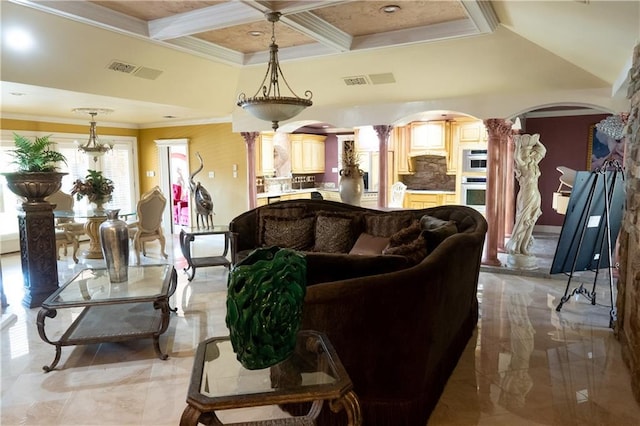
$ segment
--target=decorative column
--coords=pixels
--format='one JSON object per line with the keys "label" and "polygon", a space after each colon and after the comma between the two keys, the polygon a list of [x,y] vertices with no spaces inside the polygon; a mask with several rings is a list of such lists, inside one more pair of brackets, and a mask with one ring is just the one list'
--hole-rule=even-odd
{"label": "decorative column", "polygon": [[387,207],[387,191],[389,186],[388,179],[388,166],[387,162],[388,154],[388,144],[389,136],[394,126],[388,125],[375,125],[374,127],[379,139],[379,177],[378,200],[378,207],[383,208]]}
{"label": "decorative column", "polygon": [[53,205],[47,202],[24,202],[18,213],[19,233],[21,252],[21,262],[25,291],[26,289],[22,304],[29,308],[39,307],[46,298],[58,289],[58,275],[56,255],[54,218],[53,211]]}
{"label": "decorative column", "polygon": [[241,132],[241,134],[244,139],[247,146],[248,187],[249,209],[254,209],[257,205],[256,171],[255,162],[255,144],[256,138],[259,136],[259,132]]}
{"label": "decorative column", "polygon": [[497,256],[498,248],[498,242],[500,234],[500,217],[504,215],[504,206],[503,193],[498,191],[504,190],[502,182],[504,182],[504,170],[501,170],[500,163],[501,146],[506,144],[506,140],[511,131],[511,123],[503,119],[488,119],[483,122],[488,132],[487,186],[486,203],[486,217],[488,224],[488,229],[484,254],[482,262],[484,264],[494,266],[502,266],[500,261]]}

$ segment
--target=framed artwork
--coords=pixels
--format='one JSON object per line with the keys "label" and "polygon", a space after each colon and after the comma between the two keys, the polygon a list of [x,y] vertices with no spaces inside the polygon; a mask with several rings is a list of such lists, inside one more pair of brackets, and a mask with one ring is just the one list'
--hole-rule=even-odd
{"label": "framed artwork", "polygon": [[605,160],[610,158],[619,161],[621,165],[623,164],[624,144],[623,140],[617,140],[603,132],[597,129],[595,123],[589,126],[588,141],[587,164],[587,170],[593,171],[598,168],[601,167]]}

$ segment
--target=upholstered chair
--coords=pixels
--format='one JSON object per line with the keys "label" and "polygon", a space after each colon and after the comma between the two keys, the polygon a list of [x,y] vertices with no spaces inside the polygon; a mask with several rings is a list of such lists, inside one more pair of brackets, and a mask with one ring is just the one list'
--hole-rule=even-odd
{"label": "upholstered chair", "polygon": [[167,204],[167,200],[158,186],[143,195],[137,205],[137,221],[128,225],[129,229],[129,235],[133,244],[133,249],[136,255],[136,262],[140,265],[140,251],[146,257],[145,243],[151,241],[158,240],[160,244],[161,254],[165,259],[169,257],[165,251],[165,239],[162,227],[162,220],[163,212]]}
{"label": "upholstered chair", "polygon": [[[74,262],[78,264],[77,252],[79,248],[80,237],[85,234],[84,224],[76,222],[72,217],[57,217],[55,222],[56,248],[57,261],[60,259],[60,249],[63,248],[65,257],[68,253],[67,249],[70,244],[73,250],[72,255]],[[55,206],[53,211],[73,213],[74,201],[73,196],[62,191],[58,191],[45,199]]]}

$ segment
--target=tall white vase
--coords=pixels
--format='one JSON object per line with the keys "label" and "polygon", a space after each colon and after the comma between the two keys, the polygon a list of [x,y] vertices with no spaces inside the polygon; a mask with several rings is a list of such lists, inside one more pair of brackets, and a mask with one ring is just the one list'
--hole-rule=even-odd
{"label": "tall white vase", "polygon": [[358,164],[354,164],[346,167],[340,170],[339,193],[342,202],[353,205],[359,206],[364,188],[364,172],[360,169]]}

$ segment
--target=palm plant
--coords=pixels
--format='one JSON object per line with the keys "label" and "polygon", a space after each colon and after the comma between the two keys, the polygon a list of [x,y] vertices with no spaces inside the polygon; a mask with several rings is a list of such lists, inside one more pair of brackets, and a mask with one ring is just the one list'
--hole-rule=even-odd
{"label": "palm plant", "polygon": [[33,142],[26,137],[14,133],[14,141],[16,148],[8,153],[15,159],[12,163],[17,165],[19,172],[55,172],[58,168],[56,163],[60,162],[67,163],[66,158],[62,153],[50,149],[56,143],[49,139],[50,135],[35,138]]}

